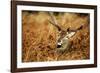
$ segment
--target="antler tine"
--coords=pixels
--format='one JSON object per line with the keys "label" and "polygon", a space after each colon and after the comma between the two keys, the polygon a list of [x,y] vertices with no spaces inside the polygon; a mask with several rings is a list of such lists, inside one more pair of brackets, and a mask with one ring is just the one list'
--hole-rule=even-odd
{"label": "antler tine", "polygon": [[53,14],[53,12],[49,12],[49,14],[52,20],[55,25],[58,25],[57,21]]}
{"label": "antler tine", "polygon": [[53,16],[53,12],[48,12],[51,18],[51,22],[50,20],[48,21],[59,29],[57,30],[62,30],[59,26],[59,25],[54,15]]}
{"label": "antler tine", "polygon": [[67,31],[70,32],[75,32],[82,29],[83,27],[83,25],[82,25],[76,29],[74,29],[68,28]]}

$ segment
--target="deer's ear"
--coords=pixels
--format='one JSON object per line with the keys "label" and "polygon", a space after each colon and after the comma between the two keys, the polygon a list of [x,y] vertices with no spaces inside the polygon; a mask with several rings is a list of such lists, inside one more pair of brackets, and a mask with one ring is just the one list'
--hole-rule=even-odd
{"label": "deer's ear", "polygon": [[70,28],[68,28],[67,30],[69,33]]}

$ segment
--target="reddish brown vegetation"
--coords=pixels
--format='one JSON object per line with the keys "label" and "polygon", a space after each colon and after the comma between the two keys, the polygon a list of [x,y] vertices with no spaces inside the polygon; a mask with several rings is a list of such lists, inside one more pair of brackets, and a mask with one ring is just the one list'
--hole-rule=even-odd
{"label": "reddish brown vegetation", "polygon": [[70,37],[71,44],[72,42],[71,48],[67,51],[66,51],[63,53],[59,53],[55,52],[56,47],[57,39],[59,36],[58,29],[54,26],[48,22],[48,19],[50,19],[49,15],[45,12],[36,12],[38,13],[34,12],[30,13],[26,11],[22,12],[22,23],[23,27],[22,34],[23,39],[22,40],[22,47],[23,45],[22,52],[22,61],[25,62],[45,61],[49,61],[66,60],[76,60],[85,59],[89,59],[89,52],[90,48],[89,41],[90,37],[89,36],[89,26],[86,26],[90,24],[89,23],[88,15],[84,15],[82,16],[79,14],[72,13],[68,13],[60,14],[56,16],[57,20],[60,25],[60,27],[63,29],[67,29],[70,25],[72,29],[73,28],[76,28],[80,26],[81,24],[85,25],[81,30],[77,31],[77,32],[71,39]]}

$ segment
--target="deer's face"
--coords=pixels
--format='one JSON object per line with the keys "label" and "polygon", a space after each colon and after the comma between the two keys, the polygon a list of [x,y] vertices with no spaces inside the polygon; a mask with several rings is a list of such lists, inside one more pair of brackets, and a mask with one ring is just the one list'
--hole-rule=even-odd
{"label": "deer's face", "polygon": [[[64,36],[60,41],[57,42],[57,50],[60,51],[64,51],[69,49],[71,45],[70,38],[75,35],[76,32],[69,32],[71,33],[66,32],[65,38]],[[61,38],[61,35],[60,36]]]}

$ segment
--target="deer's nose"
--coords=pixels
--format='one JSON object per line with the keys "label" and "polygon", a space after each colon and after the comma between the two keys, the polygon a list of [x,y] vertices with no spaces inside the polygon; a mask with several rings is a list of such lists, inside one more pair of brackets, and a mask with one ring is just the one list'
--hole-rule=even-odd
{"label": "deer's nose", "polygon": [[61,48],[61,45],[57,45],[57,48]]}
{"label": "deer's nose", "polygon": [[62,46],[62,42],[58,42],[57,44],[57,48],[61,48]]}

